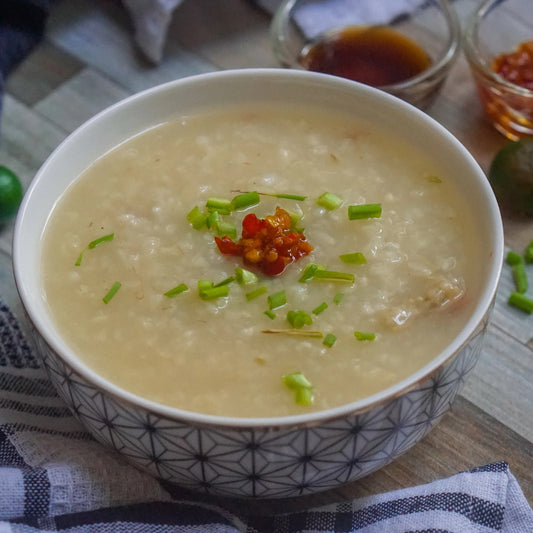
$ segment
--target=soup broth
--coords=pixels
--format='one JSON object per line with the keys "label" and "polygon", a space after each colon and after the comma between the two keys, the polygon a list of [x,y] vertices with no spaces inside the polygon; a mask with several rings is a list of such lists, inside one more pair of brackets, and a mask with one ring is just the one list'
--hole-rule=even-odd
{"label": "soup broth", "polygon": [[[462,198],[430,155],[363,121],[314,109],[267,105],[218,109],[173,120],[130,139],[99,159],[77,179],[56,205],[44,232],[42,260],[45,295],[58,328],[78,357],[106,379],[135,394],[172,407],[209,414],[243,417],[283,416],[330,408],[366,397],[404,379],[435,357],[460,332],[474,304],[469,295],[476,290],[477,264],[476,235]],[[240,257],[222,254],[215,241],[216,225],[194,228],[187,216],[196,205],[202,217],[210,213],[205,203],[211,198],[230,200],[241,193],[259,191],[260,204],[219,216],[220,220],[236,225],[238,243],[243,218],[252,213],[262,220],[280,207],[293,215],[294,231],[301,231],[313,249],[276,276],[267,276]],[[300,405],[282,377],[300,371],[311,384],[312,401]],[[300,279],[307,265],[354,276],[354,280]],[[349,220],[348,205],[381,204],[381,217]],[[199,280],[228,284],[228,294],[210,299],[200,297]],[[334,194],[343,204],[331,210],[316,202],[325,191]],[[233,280],[237,267],[254,273],[258,281],[246,285]],[[290,311],[303,311],[307,321],[299,328],[286,318]],[[268,296],[284,291],[286,304],[271,310]],[[339,256],[359,252],[365,257],[362,264],[345,263]],[[370,333],[374,340],[358,340],[356,332]],[[167,291],[183,284],[188,288],[173,295]]]}

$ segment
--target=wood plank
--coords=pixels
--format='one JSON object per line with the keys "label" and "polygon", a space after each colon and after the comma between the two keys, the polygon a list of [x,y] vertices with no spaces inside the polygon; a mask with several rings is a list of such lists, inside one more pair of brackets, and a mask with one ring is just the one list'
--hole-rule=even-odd
{"label": "wood plank", "polygon": [[135,47],[127,12],[116,2],[103,2],[94,3],[83,0],[63,0],[54,5],[49,21],[48,35],[51,42],[107,76],[111,80],[128,92],[136,92],[169,81],[186,76],[210,71],[214,69],[213,65],[178,46],[175,42],[169,41],[163,62],[156,67],[150,64],[140,56]]}
{"label": "wood plank", "polygon": [[35,106],[35,110],[52,122],[67,131],[71,132],[87,120],[102,110],[129,95],[129,93],[91,68],[86,68],[41,101]]}
{"label": "wood plank", "polygon": [[30,107],[34,105],[76,74],[83,68],[83,63],[72,55],[45,40],[41,43],[9,77],[6,86],[6,91],[21,102]]}

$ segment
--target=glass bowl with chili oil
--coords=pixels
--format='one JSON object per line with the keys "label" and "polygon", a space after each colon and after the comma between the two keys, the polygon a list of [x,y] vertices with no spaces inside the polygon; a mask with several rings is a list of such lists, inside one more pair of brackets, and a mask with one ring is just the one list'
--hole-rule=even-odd
{"label": "glass bowl with chili oil", "polygon": [[471,15],[465,30],[464,46],[465,54],[469,63],[482,105],[489,119],[496,129],[508,138],[515,141],[524,136],[533,136],[533,2],[521,0],[485,0]]}
{"label": "glass bowl with chili oil", "polygon": [[449,0],[334,0],[284,0],[276,11],[271,26],[271,38],[274,54],[283,67],[306,69],[343,77],[381,89],[423,109],[429,107],[437,96],[460,49],[461,29],[457,15]]}

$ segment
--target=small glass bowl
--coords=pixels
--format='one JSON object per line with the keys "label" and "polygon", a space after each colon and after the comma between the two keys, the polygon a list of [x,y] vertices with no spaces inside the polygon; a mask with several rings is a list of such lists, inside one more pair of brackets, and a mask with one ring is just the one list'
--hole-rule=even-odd
{"label": "small glass bowl", "polygon": [[[401,9],[401,3],[393,2],[382,3],[375,0],[352,0],[351,4],[343,0],[284,0],[274,15],[271,26],[271,41],[275,57],[283,67],[305,69],[302,61],[310,47],[321,40],[349,28],[389,28],[415,43],[429,58],[429,65],[422,72],[397,82],[383,85],[372,84],[378,88],[401,98],[421,108],[427,108],[435,99],[460,49],[461,31],[460,22],[449,0],[431,0],[418,2],[418,7],[408,12]],[[323,72],[327,71],[311,68]]]}
{"label": "small glass bowl", "polygon": [[495,58],[502,54],[513,53],[522,43],[533,41],[532,21],[533,13],[533,4],[520,0],[485,0],[472,14],[465,29],[464,42],[464,50],[471,69],[481,102],[488,117],[496,129],[508,138],[515,141],[524,136],[533,136],[533,91],[508,81],[491,69],[491,65]]}

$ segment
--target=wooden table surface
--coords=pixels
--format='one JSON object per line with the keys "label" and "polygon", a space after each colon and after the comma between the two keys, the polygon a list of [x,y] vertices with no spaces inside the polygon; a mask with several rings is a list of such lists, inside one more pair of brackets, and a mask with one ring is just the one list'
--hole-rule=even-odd
{"label": "wooden table surface", "polygon": [[[99,110],[139,90],[180,77],[219,69],[277,66],[269,44],[269,16],[246,0],[186,0],[174,14],[163,61],[157,68],[146,62],[134,48],[129,18],[118,0],[55,0],[49,20],[45,39],[9,78],[4,103],[0,144],[0,163],[17,171],[26,188],[36,171],[53,149],[75,128]],[[427,482],[487,463],[503,460],[509,463],[529,502],[533,503],[533,317],[510,308],[506,302],[513,285],[509,270],[504,267],[494,312],[480,359],[453,408],[427,437],[399,459],[380,471],[340,489],[287,502],[256,502],[250,505],[259,512],[298,509],[372,494]],[[465,60],[462,55],[454,66],[443,91],[428,113],[450,130],[467,147],[485,171],[496,151],[507,142],[484,119]],[[18,316],[23,317],[11,272],[11,241],[13,228],[11,223],[0,231],[0,295]],[[506,246],[520,252],[533,238],[533,219],[514,219],[504,216]],[[455,0],[462,23],[480,0]],[[533,36],[533,14],[529,23]]]}

